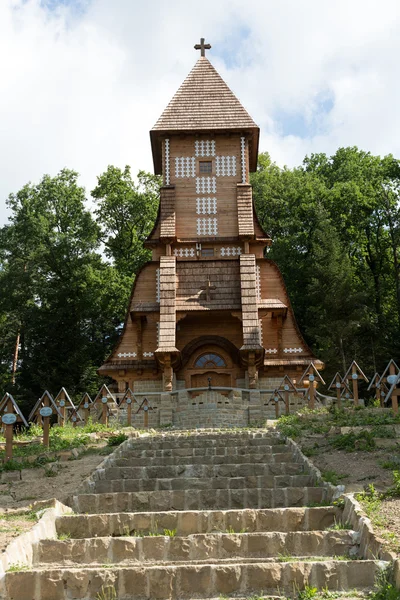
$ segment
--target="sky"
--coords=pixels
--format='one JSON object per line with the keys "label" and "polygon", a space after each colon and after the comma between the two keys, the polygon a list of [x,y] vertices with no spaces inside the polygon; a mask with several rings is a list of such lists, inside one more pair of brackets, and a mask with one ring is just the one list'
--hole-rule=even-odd
{"label": "sky", "polygon": [[245,0],[150,0],[0,0],[0,226],[7,220],[6,198],[29,181],[35,183],[45,174],[55,175],[64,167],[78,171],[88,194],[96,185],[97,177],[111,164],[122,168],[129,163],[134,174],[140,169],[152,171],[149,131],[200,55],[192,48],[202,36],[213,45],[207,56],[261,128],[260,151],[268,151],[275,162],[292,167],[300,164],[307,154],[322,152],[333,154],[339,147],[356,145],[375,154],[400,156],[400,2],[396,0]]}

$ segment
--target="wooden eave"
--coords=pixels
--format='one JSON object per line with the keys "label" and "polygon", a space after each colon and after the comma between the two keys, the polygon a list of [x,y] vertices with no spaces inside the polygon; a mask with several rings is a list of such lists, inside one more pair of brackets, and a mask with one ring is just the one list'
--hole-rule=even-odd
{"label": "wooden eave", "polygon": [[129,360],[131,361],[118,362],[114,361],[104,364],[98,369],[98,373],[104,375],[111,371],[126,370],[143,370],[148,369],[154,370],[154,368],[157,368],[157,364],[156,360]]}

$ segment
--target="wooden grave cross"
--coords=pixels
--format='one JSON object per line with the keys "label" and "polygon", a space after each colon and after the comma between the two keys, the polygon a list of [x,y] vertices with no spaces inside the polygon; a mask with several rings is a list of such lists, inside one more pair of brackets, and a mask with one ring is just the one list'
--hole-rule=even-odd
{"label": "wooden grave cross", "polygon": [[278,389],[279,392],[283,392],[284,399],[285,405],[285,414],[288,415],[290,414],[289,393],[297,393],[297,389],[294,384],[291,378],[287,375],[285,375]]}
{"label": "wooden grave cross", "polygon": [[5,450],[5,463],[12,459],[14,425],[17,423],[22,423],[25,427],[29,426],[12,395],[6,392],[0,404],[0,412],[2,425],[5,430],[6,445]]}
{"label": "wooden grave cross", "polygon": [[78,411],[78,408],[74,407],[74,408],[70,413],[68,416],[68,422],[71,422],[74,428],[75,427],[76,427],[78,423],[82,423],[84,421],[83,420]]}
{"label": "wooden grave cross", "polygon": [[308,407],[313,410],[315,406],[315,386],[318,381],[325,385],[325,382],[320,374],[312,361],[307,367],[305,371],[299,381],[299,383],[305,383],[308,379],[309,385],[308,393],[309,395],[309,400]]}
{"label": "wooden grave cross", "polygon": [[55,398],[54,401],[58,408],[62,417],[58,416],[58,425],[64,426],[67,421],[68,414],[67,410],[75,410],[75,406],[70,397],[66,389],[63,386]]}
{"label": "wooden grave cross", "polygon": [[149,424],[149,411],[153,411],[153,408],[147,398],[144,398],[144,399],[136,413],[137,414],[142,411],[144,412],[144,425],[143,423],[144,428],[148,428]]}
{"label": "wooden grave cross", "polygon": [[341,394],[343,386],[343,382],[342,384],[343,379],[338,371],[334,376],[331,382],[328,387],[328,390],[336,390],[337,398],[337,405],[340,410],[341,408],[341,400],[342,396]]}
{"label": "wooden grave cross", "polygon": [[400,370],[398,366],[393,359],[391,359],[385,369],[379,382],[380,384],[387,383],[390,388],[388,393],[384,401],[386,404],[391,396],[392,402],[392,408],[394,415],[398,414],[398,401],[399,389],[397,388],[398,382],[398,377]]}
{"label": "wooden grave cross", "polygon": [[79,403],[77,407],[78,412],[83,410],[83,420],[85,424],[87,424],[89,419],[91,406],[94,404],[91,398],[87,392],[86,392]]}
{"label": "wooden grave cross", "polygon": [[360,377],[365,380],[368,384],[370,382],[359,366],[356,361],[353,361],[344,376],[342,381],[348,381],[351,377],[352,381],[354,404],[354,406],[359,406],[358,381]]}
{"label": "wooden grave cross", "polygon": [[102,406],[101,415],[101,421],[104,425],[108,426],[108,418],[109,414],[108,405],[111,404],[118,408],[115,398],[108,388],[104,383],[94,400],[94,404]]}
{"label": "wooden grave cross", "polygon": [[209,50],[211,49],[211,45],[209,44],[205,44],[205,38],[201,38],[200,40],[200,44],[195,44],[194,49],[202,51],[201,52],[201,56],[204,57],[205,57],[205,50]]}
{"label": "wooden grave cross", "polygon": [[43,445],[49,448],[49,438],[50,422],[51,418],[54,413],[57,415],[57,418],[61,418],[61,414],[49,391],[45,391],[40,399],[38,399],[31,412],[28,419],[31,423],[34,420],[43,427]]}
{"label": "wooden grave cross", "polygon": [[284,402],[284,398],[278,389],[275,389],[272,394],[270,398],[270,399],[274,401],[275,407],[275,415],[277,419],[278,419],[280,415],[279,402],[280,400]]}
{"label": "wooden grave cross", "polygon": [[119,405],[119,409],[120,408],[126,405],[127,411],[127,422],[128,426],[132,426],[132,405],[137,403],[136,399],[135,399],[133,391],[129,388],[128,388],[125,393]]}

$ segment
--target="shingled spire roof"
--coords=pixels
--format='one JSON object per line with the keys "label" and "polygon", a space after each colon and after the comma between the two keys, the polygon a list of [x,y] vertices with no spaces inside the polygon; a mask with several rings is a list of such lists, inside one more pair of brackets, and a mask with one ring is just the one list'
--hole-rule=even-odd
{"label": "shingled spire roof", "polygon": [[223,130],[248,132],[252,134],[250,164],[251,171],[256,169],[259,133],[259,128],[221,77],[207,58],[202,56],[197,62],[160,117],[150,133],[152,143],[155,172],[161,174],[161,150],[158,137],[163,134],[183,132],[215,132]]}

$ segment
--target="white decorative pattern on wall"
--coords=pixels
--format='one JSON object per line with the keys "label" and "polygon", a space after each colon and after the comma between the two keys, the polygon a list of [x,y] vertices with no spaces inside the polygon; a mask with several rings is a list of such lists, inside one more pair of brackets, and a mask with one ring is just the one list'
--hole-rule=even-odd
{"label": "white decorative pattern on wall", "polygon": [[154,353],[152,352],[144,352],[143,355],[143,357],[150,357],[154,356]]}
{"label": "white decorative pattern on wall", "polygon": [[236,176],[236,156],[216,156],[216,176]]}
{"label": "white decorative pattern on wall", "polygon": [[261,300],[261,284],[260,267],[261,266],[257,265],[256,270],[256,278],[257,296],[258,300]]}
{"label": "white decorative pattern on wall", "polygon": [[227,256],[240,256],[242,251],[240,247],[223,247],[220,249],[220,253],[222,257]]}
{"label": "white decorative pattern on wall", "polygon": [[137,356],[136,352],[130,353],[132,352],[127,352],[123,353],[118,353],[118,355],[116,355],[120,358],[135,358]]}
{"label": "white decorative pattern on wall", "polygon": [[246,160],[245,149],[246,145],[245,142],[245,137],[241,137],[241,159],[242,179],[242,183],[246,183]]}
{"label": "white decorative pattern on wall", "polygon": [[195,156],[198,157],[204,157],[215,156],[215,141],[213,140],[196,140],[195,143]]}
{"label": "white decorative pattern on wall", "polygon": [[303,349],[301,348],[284,348],[283,351],[285,353],[299,353],[303,352]]}
{"label": "white decorative pattern on wall", "polygon": [[197,235],[216,235],[218,231],[218,226],[216,218],[201,218],[197,220]]}
{"label": "white decorative pattern on wall", "polygon": [[268,354],[274,354],[278,353],[278,349],[274,348],[270,349],[266,349],[265,352]]}
{"label": "white decorative pattern on wall", "polygon": [[261,345],[263,345],[263,334],[262,319],[259,319],[259,325],[260,335]]}
{"label": "white decorative pattern on wall", "polygon": [[159,346],[159,340],[160,328],[160,324],[158,321],[156,324],[157,341],[157,349]]}
{"label": "white decorative pattern on wall", "polygon": [[156,298],[157,302],[160,302],[160,268],[156,269]]}
{"label": "white decorative pattern on wall", "polygon": [[166,139],[165,142],[165,185],[170,185],[170,154],[169,143],[169,139]]}
{"label": "white decorative pattern on wall", "polygon": [[175,174],[176,178],[184,178],[195,177],[195,157],[175,157]]}
{"label": "white decorative pattern on wall", "polygon": [[204,197],[202,198],[196,198],[196,210],[197,214],[217,214],[217,201],[215,197]]}
{"label": "white decorative pattern on wall", "polygon": [[216,193],[216,181],[215,177],[196,177],[196,194],[205,194]]}
{"label": "white decorative pattern on wall", "polygon": [[175,248],[174,251],[174,255],[178,257],[194,257],[195,255],[195,249],[193,248]]}

